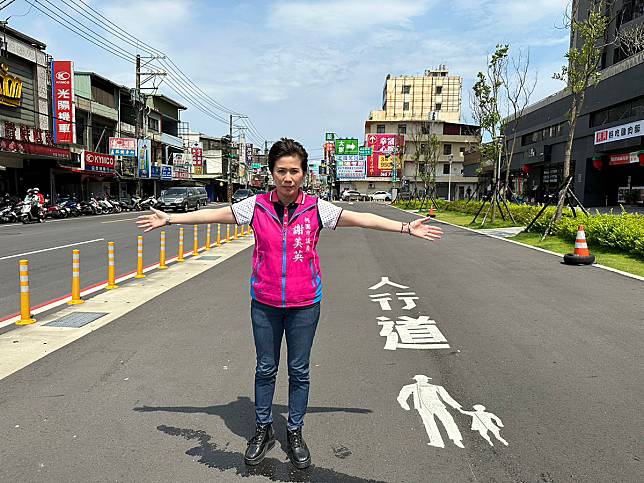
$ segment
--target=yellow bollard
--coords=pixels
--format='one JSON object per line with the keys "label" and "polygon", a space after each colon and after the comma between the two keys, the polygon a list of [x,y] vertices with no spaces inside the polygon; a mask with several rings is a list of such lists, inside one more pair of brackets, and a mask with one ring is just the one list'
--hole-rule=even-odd
{"label": "yellow bollard", "polygon": [[143,236],[138,234],[137,239],[137,272],[134,278],[140,279],[145,278],[145,274],[143,272]]}
{"label": "yellow bollard", "polygon": [[242,237],[246,235],[246,226],[244,223],[241,227],[241,235]]}
{"label": "yellow bollard", "polygon": [[209,251],[211,247],[211,224],[207,224],[206,243],[205,247],[205,251]]}
{"label": "yellow bollard", "polygon": [[252,232],[252,228],[250,224],[248,226],[248,234],[252,234],[253,230]]}
{"label": "yellow bollard", "polygon": [[230,225],[227,224],[226,227],[226,242],[230,242]]}
{"label": "yellow bollard", "polygon": [[166,236],[165,231],[161,231],[160,236],[161,234],[160,243],[160,254],[159,269],[167,269],[168,267],[166,264]]}
{"label": "yellow bollard", "polygon": [[30,297],[28,277],[28,260],[23,259],[19,261],[19,270],[20,302],[20,313],[21,317],[19,321],[16,322],[16,325],[26,325],[36,323],[35,319],[31,317],[30,308]]}
{"label": "yellow bollard", "polygon": [[115,251],[114,242],[108,242],[108,279],[107,284],[105,288],[109,290],[112,289],[119,288],[115,283]]}
{"label": "yellow bollard", "polygon": [[198,225],[195,224],[193,228],[193,257],[195,257],[199,255],[198,246]]}
{"label": "yellow bollard", "polygon": [[84,303],[80,296],[80,252],[78,249],[74,249],[72,253],[73,253],[72,274],[72,299],[66,303],[70,305],[75,305]]}
{"label": "yellow bollard", "polygon": [[238,225],[235,225],[234,230],[234,234],[233,239],[236,240],[238,239],[239,234],[238,229]]}
{"label": "yellow bollard", "polygon": [[179,233],[179,243],[178,256],[176,261],[179,262],[184,262],[184,228],[180,226]]}
{"label": "yellow bollard", "polygon": [[221,225],[219,222],[217,225],[217,231],[216,246],[220,246],[221,244]]}

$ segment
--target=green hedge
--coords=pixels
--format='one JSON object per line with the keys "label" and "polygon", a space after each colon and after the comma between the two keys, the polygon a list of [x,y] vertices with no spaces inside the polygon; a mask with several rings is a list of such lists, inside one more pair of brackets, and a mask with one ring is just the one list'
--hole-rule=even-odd
{"label": "green hedge", "polygon": [[[566,208],[562,220],[554,225],[552,234],[571,241],[575,240],[578,227],[582,223],[585,227],[586,238],[589,244],[614,249],[633,254],[644,259],[644,215],[621,212],[617,214],[597,214],[586,216],[577,209],[577,218],[573,217],[570,209]],[[443,200],[437,200],[438,209],[475,215],[483,202],[471,200],[469,204],[462,200],[451,202]],[[510,208],[517,223],[521,225],[526,225],[534,218],[541,208],[537,206],[510,204]],[[543,233],[555,211],[555,207],[550,205],[531,229],[532,232]],[[418,209],[420,205],[420,200],[398,202],[397,206],[406,209]]]}

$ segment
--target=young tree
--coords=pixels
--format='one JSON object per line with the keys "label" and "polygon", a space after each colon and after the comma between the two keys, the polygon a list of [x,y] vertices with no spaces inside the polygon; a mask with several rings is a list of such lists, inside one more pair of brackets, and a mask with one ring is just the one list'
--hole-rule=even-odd
{"label": "young tree", "polygon": [[413,124],[409,139],[412,145],[412,159],[415,164],[415,178],[416,184],[419,177],[423,182],[425,193],[430,193],[435,197],[436,185],[436,167],[440,151],[441,144],[437,135],[431,132],[432,122],[428,121],[424,121]]}
{"label": "young tree", "polygon": [[[553,78],[566,83],[566,90],[570,94],[571,106],[568,114],[569,128],[568,138],[564,150],[563,179],[566,180],[570,174],[572,145],[578,118],[583,106],[587,89],[597,83],[600,77],[600,63],[603,46],[602,42],[605,36],[609,18],[604,13],[606,3],[602,0],[592,3],[586,19],[580,21],[579,0],[573,0],[570,15],[570,25],[573,35],[573,42],[566,56],[569,64],[562,67],[561,72],[554,74]],[[560,193],[554,220],[557,221],[561,219],[566,190],[564,188]],[[552,224],[552,220],[543,236],[547,236]],[[581,40],[581,48],[576,47],[576,43]]]}
{"label": "young tree", "polygon": [[[482,135],[479,149],[483,159],[494,159],[494,185],[498,185],[498,160],[502,152],[503,146],[501,135],[503,131],[503,126],[501,112],[501,101],[503,83],[502,74],[507,68],[509,45],[497,45],[494,53],[489,59],[486,73],[478,72],[477,81],[473,87],[474,98],[470,98],[473,115],[483,134],[487,132],[492,142],[484,142]],[[494,199],[492,199],[491,214],[491,221],[495,221],[496,212]]]}
{"label": "young tree", "polygon": [[513,134],[511,143],[508,147],[506,142],[505,173],[505,187],[509,186],[509,181],[510,169],[516,145],[518,128],[522,118],[524,110],[528,105],[536,86],[537,78],[536,74],[532,79],[528,74],[530,62],[530,58],[529,51],[524,55],[520,49],[517,57],[511,56],[511,62],[512,66],[510,69],[510,62],[506,63],[504,71],[502,71],[501,76],[505,97],[507,102],[508,122],[512,127]]}

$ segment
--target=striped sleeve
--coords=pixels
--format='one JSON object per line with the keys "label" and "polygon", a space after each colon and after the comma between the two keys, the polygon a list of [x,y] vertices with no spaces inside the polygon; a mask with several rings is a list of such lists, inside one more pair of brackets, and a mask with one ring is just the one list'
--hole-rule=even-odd
{"label": "striped sleeve", "polygon": [[342,210],[343,209],[327,201],[318,198],[318,211],[323,228],[328,228],[334,230],[337,226]]}
{"label": "striped sleeve", "polygon": [[252,196],[232,205],[231,208],[237,225],[242,225],[251,223],[253,216],[256,200],[256,196]]}

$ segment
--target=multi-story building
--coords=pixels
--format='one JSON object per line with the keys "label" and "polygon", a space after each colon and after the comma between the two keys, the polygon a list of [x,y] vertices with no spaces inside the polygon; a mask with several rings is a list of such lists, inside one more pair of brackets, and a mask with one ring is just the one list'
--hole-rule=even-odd
{"label": "multi-story building", "polygon": [[185,152],[190,152],[193,148],[202,149],[202,168],[200,173],[196,173],[193,166],[192,178],[193,184],[202,185],[206,188],[210,201],[224,201],[226,198],[227,174],[226,168],[228,163],[224,161],[223,155],[225,148],[225,141],[220,138],[188,130],[180,134],[183,140]]}
{"label": "multi-story building", "polygon": [[378,170],[380,176],[369,176],[369,169],[365,179],[340,182],[340,189],[356,189],[362,193],[370,193],[381,190],[389,190],[395,186],[405,192],[416,192],[424,190],[423,170],[427,170],[427,156],[418,154],[427,152],[426,146],[433,137],[441,144],[437,153],[430,162],[435,168],[436,196],[453,199],[462,199],[475,188],[477,178],[463,175],[463,154],[468,147],[480,141],[480,131],[477,126],[460,124],[462,79],[458,76],[450,76],[446,67],[442,65],[437,69],[426,70],[424,76],[387,76],[384,87],[381,110],[371,111],[369,119],[365,121],[365,145],[372,144],[379,134],[396,136],[401,145],[393,157],[368,159],[370,163],[393,163],[394,168]]}
{"label": "multi-story building", "polygon": [[54,168],[60,159],[69,159],[70,153],[66,147],[55,145],[51,129],[49,94],[49,62],[45,44],[5,25],[3,29],[3,44],[0,48],[0,192],[23,196],[27,188],[37,186],[45,193],[49,192],[51,183],[50,168]]}
{"label": "multi-story building", "polygon": [[[644,55],[641,44],[628,44],[626,33],[644,29],[644,0],[618,0],[606,3],[606,13],[610,21],[601,58],[601,80],[588,90],[577,124],[572,149],[571,169],[574,191],[584,204],[591,206],[615,205],[619,203],[644,203],[644,81]],[[516,146],[510,169],[515,190],[528,199],[543,201],[547,194],[554,193],[562,181],[564,146],[568,139],[569,127],[567,116],[571,106],[570,96],[564,89],[528,107],[519,119],[508,124],[505,134],[508,146],[516,138]],[[589,0],[579,0],[578,20],[587,19],[589,8],[597,2]],[[581,48],[581,40],[571,35],[571,44]]]}

